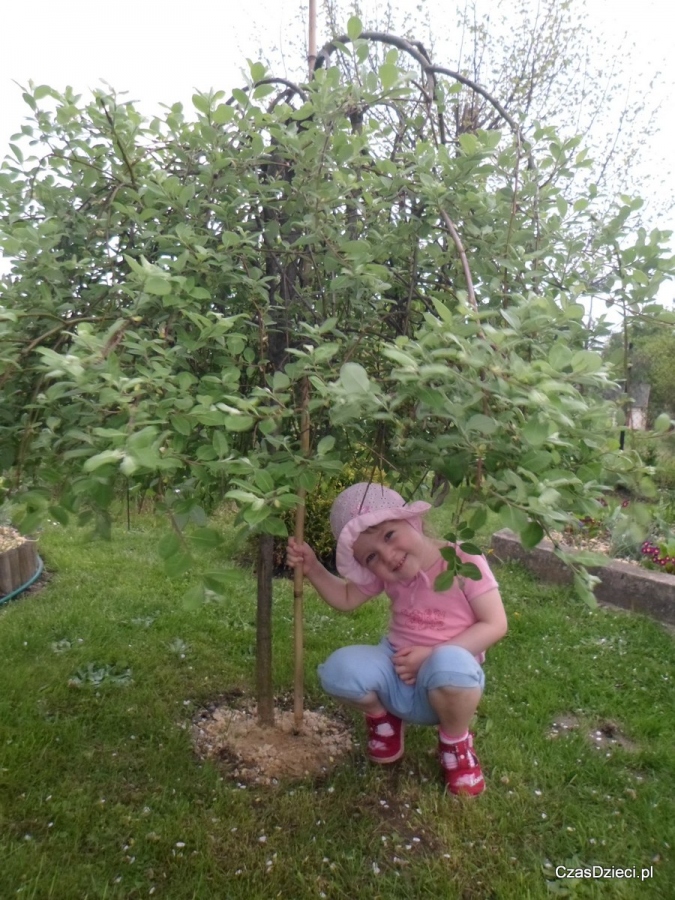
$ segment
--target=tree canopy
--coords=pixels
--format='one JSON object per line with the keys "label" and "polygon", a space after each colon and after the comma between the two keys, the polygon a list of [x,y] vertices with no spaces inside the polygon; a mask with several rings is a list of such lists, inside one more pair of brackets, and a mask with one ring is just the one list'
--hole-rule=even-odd
{"label": "tree canopy", "polygon": [[[368,32],[352,17],[346,32],[324,49],[314,79],[302,86],[270,75],[260,63],[252,63],[246,89],[195,94],[190,112],[177,103],[150,120],[113,92],[97,92],[89,99],[43,85],[27,85],[24,98],[33,112],[0,170],[0,243],[12,265],[0,288],[0,463],[17,523],[28,532],[45,516],[94,523],[101,534],[109,530],[111,504],[120,487],[152,492],[172,523],[158,544],[169,574],[180,575],[194,566],[196,550],[219,544],[207,512],[225,496],[238,504],[241,527],[264,536],[285,535],[284,513],[300,503],[299,488],[307,491],[354,459],[387,475],[407,498],[450,484],[456,488],[458,537],[465,539],[492,508],[531,547],[549,530],[594,513],[603,492],[618,480],[653,494],[635,451],[620,449],[614,408],[602,396],[611,381],[584,321],[584,299],[619,302],[641,314],[654,308],[654,298],[673,266],[660,231],[633,230],[639,199],[621,195],[610,210],[591,181],[576,196],[569,186],[590,161],[578,137],[560,138],[552,127],[536,126],[529,133],[479,85],[433,64],[422,48],[402,38]],[[446,126],[466,86],[480,92],[495,112],[488,126],[454,132]],[[224,590],[227,574],[203,571],[186,600],[197,603],[205,590]],[[358,76],[345,79],[334,54],[350,55]],[[576,587],[592,603],[591,579],[579,570]],[[306,412],[312,421],[309,451],[302,439]],[[384,48],[381,60],[372,65],[372,47]]]}

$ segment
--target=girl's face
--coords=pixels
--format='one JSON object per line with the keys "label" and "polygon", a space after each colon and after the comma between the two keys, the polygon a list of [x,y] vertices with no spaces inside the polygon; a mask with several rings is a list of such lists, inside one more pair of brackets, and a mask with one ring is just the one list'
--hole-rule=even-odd
{"label": "girl's face", "polygon": [[440,557],[439,547],[405,520],[389,520],[370,528],[360,534],[352,547],[357,562],[384,582],[405,582],[409,581],[428,568]]}

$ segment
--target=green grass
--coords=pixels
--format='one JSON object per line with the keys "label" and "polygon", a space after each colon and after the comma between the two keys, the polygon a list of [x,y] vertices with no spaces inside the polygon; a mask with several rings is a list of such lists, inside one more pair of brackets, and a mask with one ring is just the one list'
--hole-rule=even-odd
{"label": "green grass", "polygon": [[[488,656],[486,693],[477,722],[477,746],[487,774],[488,791],[474,802],[446,797],[440,792],[433,729],[410,728],[405,762],[386,770],[366,765],[357,751],[327,778],[264,788],[242,788],[214,764],[204,764],[193,755],[188,727],[198,708],[235,689],[249,691],[254,681],[255,581],[251,573],[239,571],[226,598],[188,612],[180,602],[189,582],[166,580],[153,548],[154,522],[143,519],[130,534],[118,527],[111,543],[91,543],[76,529],[51,528],[41,538],[41,552],[52,577],[46,587],[0,608],[0,897],[66,900],[160,897],[172,900],[287,898],[514,900],[550,897],[567,888],[571,897],[662,898],[672,896],[675,831],[675,725],[672,702],[675,649],[672,636],[655,623],[630,614],[587,610],[566,591],[540,585],[515,567],[497,572],[510,619],[510,633]],[[348,616],[333,613],[309,591],[306,601],[306,706],[330,705],[316,682],[315,665],[335,647],[351,642],[376,642],[386,621],[386,604],[377,600]],[[292,683],[292,585],[280,581],[275,594],[275,689],[287,695]],[[654,878],[641,884],[622,880],[555,882],[552,866],[589,865],[654,867]],[[635,747],[596,750],[584,732],[611,721]],[[551,725],[561,714],[574,715],[583,726],[551,739]],[[68,685],[89,672],[94,681]]]}

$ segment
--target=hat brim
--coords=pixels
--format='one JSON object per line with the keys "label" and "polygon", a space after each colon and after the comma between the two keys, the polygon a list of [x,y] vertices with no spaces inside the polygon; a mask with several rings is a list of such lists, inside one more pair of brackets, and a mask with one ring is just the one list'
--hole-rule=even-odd
{"label": "hat brim", "polygon": [[344,527],[337,541],[336,554],[336,567],[341,576],[360,587],[370,590],[377,588],[380,581],[369,571],[358,563],[353,554],[354,543],[363,531],[387,521],[407,521],[420,532],[422,531],[421,518],[433,507],[425,501],[416,501],[402,507],[376,510],[354,517]]}

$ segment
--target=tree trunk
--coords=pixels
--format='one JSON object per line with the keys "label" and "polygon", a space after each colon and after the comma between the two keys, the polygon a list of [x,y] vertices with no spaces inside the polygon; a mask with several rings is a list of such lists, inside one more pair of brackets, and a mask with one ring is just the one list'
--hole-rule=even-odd
{"label": "tree trunk", "polygon": [[258,548],[257,586],[256,673],[257,695],[258,723],[263,726],[274,726],[274,703],[272,681],[272,582],[274,537],[268,534],[260,534]]}

